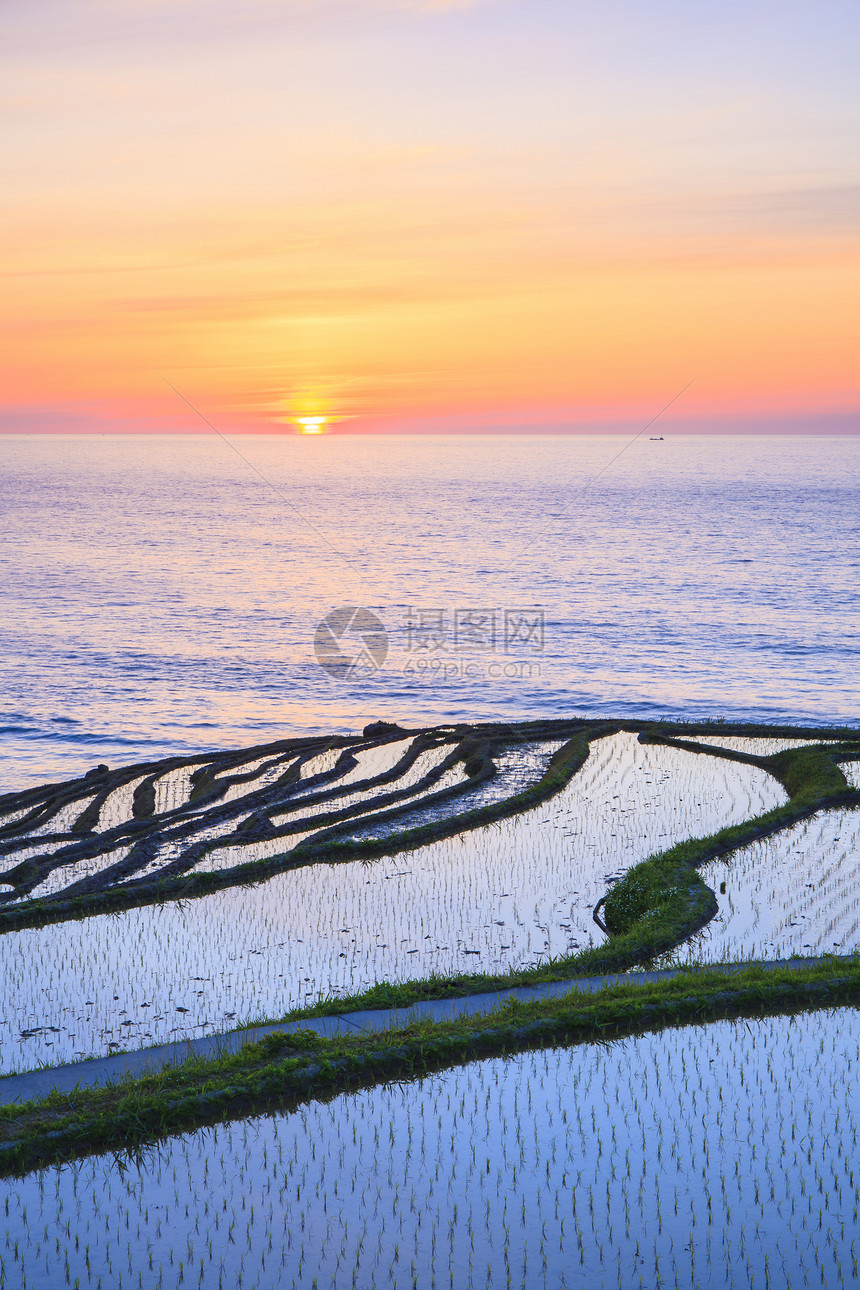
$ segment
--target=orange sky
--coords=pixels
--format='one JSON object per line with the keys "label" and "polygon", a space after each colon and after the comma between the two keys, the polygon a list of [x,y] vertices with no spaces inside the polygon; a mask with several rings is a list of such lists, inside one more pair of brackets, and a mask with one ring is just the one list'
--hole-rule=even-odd
{"label": "orange sky", "polygon": [[222,429],[289,429],[298,415],[329,415],[340,430],[499,427],[613,428],[652,414],[694,376],[695,384],[671,413],[684,428],[767,428],[796,419],[817,428],[860,429],[857,116],[858,15],[844,4],[728,4],[716,15],[669,3],[399,3],[199,2],[69,3],[37,0],[2,19],[4,199],[0,215],[3,297],[0,427],[7,430],[197,428],[161,378],[166,377]]}

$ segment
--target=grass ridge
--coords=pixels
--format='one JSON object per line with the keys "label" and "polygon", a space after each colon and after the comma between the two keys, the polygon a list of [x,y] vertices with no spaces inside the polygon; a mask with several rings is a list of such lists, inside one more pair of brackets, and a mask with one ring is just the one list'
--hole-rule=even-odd
{"label": "grass ridge", "polygon": [[526,1048],[610,1040],[667,1027],[737,1017],[759,1017],[860,1002],[860,961],[833,956],[810,967],[768,969],[755,964],[731,975],[716,969],[694,971],[652,984],[613,985],[595,995],[573,994],[548,1000],[510,1003],[494,1013],[443,1022],[421,1022],[398,1031],[326,1040],[310,1032],[269,1036],[226,1058],[193,1062],[108,1088],[53,1094],[42,1102],[0,1107],[0,1176],[18,1176],[43,1166],[108,1151],[134,1151],[177,1133],[300,1104],[310,1098],[327,1098],[389,1079],[410,1079],[479,1058],[511,1054]]}

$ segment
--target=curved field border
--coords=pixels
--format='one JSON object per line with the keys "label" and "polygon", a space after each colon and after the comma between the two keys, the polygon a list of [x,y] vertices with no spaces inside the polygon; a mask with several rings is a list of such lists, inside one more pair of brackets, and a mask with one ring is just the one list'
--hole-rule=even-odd
{"label": "curved field border", "polygon": [[[291,1106],[391,1079],[410,1078],[479,1058],[548,1045],[600,1041],[668,1026],[735,1017],[757,1017],[860,1002],[860,960],[833,956],[805,966],[694,969],[652,984],[612,985],[595,995],[572,994],[527,1003],[513,1002],[493,1013],[446,1022],[424,1022],[382,1033],[325,1039],[306,1031],[272,1035],[219,1060],[195,1061],[116,1086],[54,1095],[39,1103],[0,1107],[0,1175],[21,1174],[43,1165],[106,1151],[135,1150],[171,1134]],[[687,840],[641,862],[618,882],[601,902],[609,935],[605,944],[504,977],[462,976],[377,986],[349,999],[328,1000],[290,1016],[340,1012],[474,993],[510,985],[615,971],[641,963],[681,942],[714,914],[716,899],[697,872],[698,866],[825,809],[860,806],[860,791],[849,788],[838,762],[860,758],[858,732],[734,725],[614,722],[601,725],[558,723],[512,727],[472,727],[470,733],[482,742],[511,737],[528,739],[571,734],[539,782],[503,802],[371,844],[376,854],[425,844],[433,836],[446,836],[537,805],[563,787],[586,759],[590,738],[620,730],[639,732],[640,739],[759,766],[781,781],[790,799],[784,806],[706,838]],[[695,743],[689,736],[706,733],[818,738],[827,742],[760,757]],[[353,845],[341,856],[324,847],[319,860],[354,859],[359,850]]]}
{"label": "curved field border", "polygon": [[[465,783],[423,797],[421,807],[440,805],[494,776],[492,747],[569,736],[538,781],[507,799],[376,839],[340,840],[356,824],[353,819],[340,820],[287,853],[224,870],[144,880],[61,899],[37,899],[0,909],[0,933],[142,906],[198,897],[226,887],[260,883],[275,874],[311,864],[334,864],[404,852],[531,809],[558,793],[586,761],[591,740],[621,731],[638,733],[639,740],[755,765],[776,777],[790,797],[784,806],[705,838],[687,840],[634,866],[599,903],[594,917],[609,937],[605,944],[499,976],[476,974],[426,978],[397,985],[380,984],[354,996],[329,1000],[289,1016],[351,1010],[357,1007],[398,1006],[419,1000],[568,977],[617,971],[643,964],[656,954],[671,950],[708,923],[718,909],[715,895],[695,871],[703,864],[816,813],[837,806],[860,807],[860,791],[850,788],[837,762],[860,757],[860,735],[854,729],[778,727],[745,724],[611,721],[600,723],[559,720],[516,724],[461,725],[399,733],[427,741],[443,735],[458,747],[443,764],[463,759],[470,777]],[[761,757],[690,741],[696,734],[818,738],[828,742]],[[415,809],[414,799],[376,814],[373,822],[389,822]],[[317,752],[323,740],[296,740],[269,747]],[[345,758],[365,741],[340,737],[327,743],[342,748]],[[256,754],[254,749],[222,756],[225,764]],[[370,808],[377,798],[386,805],[391,796],[379,793],[367,799]],[[134,767],[120,772],[125,783]]]}
{"label": "curved field border", "polygon": [[[318,863],[333,864],[397,853],[464,832],[535,807],[561,790],[587,759],[590,739],[614,732],[620,727],[609,723],[584,727],[582,722],[570,722],[576,731],[552,758],[544,774],[534,784],[506,799],[378,839],[339,841],[339,836],[357,826],[352,816],[322,830],[312,839],[280,855],[235,866],[228,870],[189,874],[126,883],[122,886],[61,899],[52,897],[0,908],[0,933],[174,900],[192,899],[229,886],[254,885],[278,873]],[[492,778],[496,771],[491,755],[493,745],[523,743],[547,737],[542,726],[460,727],[458,748],[416,786],[429,785],[455,760],[464,760],[469,778],[466,782],[427,795],[419,801],[422,809],[446,803]],[[417,803],[411,799],[373,816],[373,822],[388,822],[415,810]],[[243,842],[255,840],[251,834],[225,836],[207,845],[207,849],[230,841]],[[388,803],[392,794],[369,795],[364,810],[372,809],[375,802]],[[407,732],[431,736],[433,731]],[[548,737],[563,733],[553,728]]]}
{"label": "curved field border", "polygon": [[742,824],[727,827],[708,837],[684,841],[638,864],[612,887],[602,902],[609,942],[620,966],[628,966],[674,948],[708,923],[718,910],[715,895],[696,871],[704,864],[761,838],[773,835],[818,812],[839,807],[860,808],[860,793],[849,785],[837,762],[858,756],[856,741],[796,748],[762,757],[654,733],[640,734],[640,740],[756,766],[773,775],[785,787],[788,803]]}
{"label": "curved field border", "polygon": [[542,1047],[604,1041],[665,1027],[744,1017],[754,1018],[860,1003],[860,961],[833,958],[808,966],[765,969],[759,964],[730,974],[716,969],[689,972],[651,984],[611,985],[595,995],[572,994],[530,1003],[513,1002],[492,1013],[445,1022],[421,1022],[396,1030],[324,1040],[310,1031],[271,1035],[218,1060],[194,1061],[114,1086],[54,1094],[41,1102],[0,1106],[0,1176],[18,1176],[44,1166],[109,1151],[135,1153],[171,1135],[250,1116],[291,1109],[312,1098],[319,1100],[388,1080],[406,1080],[474,1060]]}
{"label": "curved field border", "polygon": [[[158,763],[133,793],[132,819],[95,834],[90,832],[107,797],[154,766],[148,763],[107,774],[107,782],[69,831],[82,837],[47,856],[26,859],[8,869],[5,876],[25,896],[59,865],[75,864],[129,845],[129,855],[100,873],[76,882],[62,897],[50,896],[40,903],[45,907],[107,892],[110,883],[131,876],[127,889],[151,888],[166,877],[184,873],[210,850],[232,835],[245,842],[264,836],[286,836],[302,826],[276,828],[259,815],[296,799],[302,808],[323,804],[335,808],[315,818],[318,825],[345,819],[366,809],[365,805],[338,808],[338,800],[348,793],[376,790],[364,800],[388,804],[432,786],[451,764],[468,756],[469,742],[454,733],[416,732],[407,749],[390,771],[345,786],[340,777],[358,766],[356,753],[391,742],[390,738],[370,744],[340,737],[303,749],[303,741],[262,746],[210,759],[184,761],[182,768],[199,767],[191,776],[192,790],[188,801],[153,818],[154,786],[157,779],[179,768],[173,761]],[[28,847],[27,828],[53,817],[62,806],[86,797],[100,772],[95,772],[69,785],[34,790],[42,799],[41,807],[1,829],[0,850],[7,856],[16,843]],[[387,786],[411,767],[425,750],[446,745],[459,745],[440,765],[426,773],[412,788],[386,791]],[[238,802],[220,802],[216,799],[234,785],[253,781],[261,770],[279,765],[286,768],[275,784],[252,791]],[[160,843],[188,843],[181,856],[145,882],[132,876],[154,856]],[[301,769],[313,756],[341,749],[336,766],[301,780]],[[196,815],[200,808],[210,808],[205,825],[222,825],[222,836],[195,842],[194,837],[200,822]],[[264,765],[251,773],[224,775],[241,755],[245,765],[263,751],[267,754]],[[468,783],[456,786],[459,792],[494,771],[477,760]],[[42,842],[68,841],[69,834],[43,834]],[[14,909],[33,908],[19,900]],[[14,808],[29,794],[11,800]],[[305,789],[300,799],[294,797],[298,788]]]}
{"label": "curved field border", "polygon": [[[426,999],[452,997],[520,985],[617,972],[647,964],[656,955],[671,951],[707,924],[718,911],[716,896],[697,872],[700,866],[822,811],[839,807],[860,808],[860,791],[850,788],[837,762],[860,759],[860,743],[853,729],[823,743],[761,757],[693,742],[672,734],[713,733],[713,727],[681,727],[677,725],[617,723],[614,730],[639,731],[639,741],[661,743],[694,753],[723,758],[757,766],[775,777],[785,787],[789,802],[758,817],[699,839],[688,839],[650,857],[633,867],[598,903],[594,918],[607,934],[605,943],[502,975],[466,974],[435,976],[396,984],[380,983],[355,995],[321,1000],[313,1007],[294,1010],[278,1020],[340,1013],[365,1008],[405,1006]],[[821,731],[732,726],[723,728],[721,733],[757,736],[820,737]]]}

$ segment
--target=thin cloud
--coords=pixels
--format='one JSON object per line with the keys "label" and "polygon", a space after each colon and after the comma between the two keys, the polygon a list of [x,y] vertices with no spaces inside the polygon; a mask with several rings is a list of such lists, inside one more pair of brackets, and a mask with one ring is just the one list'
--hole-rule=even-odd
{"label": "thin cloud", "polygon": [[103,44],[134,36],[156,35],[178,40],[192,35],[199,42],[231,30],[249,30],[259,35],[261,28],[305,19],[315,25],[349,15],[418,14],[445,14],[497,5],[501,0],[244,0],[115,0],[36,0],[27,6],[0,10],[0,30],[4,30],[4,46],[7,54],[30,48],[35,52],[76,44]]}
{"label": "thin cloud", "polygon": [[772,190],[738,196],[726,202],[725,209],[747,225],[763,224],[768,227],[811,228],[822,231],[842,231],[855,234],[860,226],[860,184],[822,185],[816,184],[782,190]]}

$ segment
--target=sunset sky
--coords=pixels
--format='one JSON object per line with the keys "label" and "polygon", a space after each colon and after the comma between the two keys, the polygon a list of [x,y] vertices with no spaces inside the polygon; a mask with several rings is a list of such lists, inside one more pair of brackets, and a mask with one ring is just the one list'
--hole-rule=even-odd
{"label": "sunset sky", "polygon": [[696,378],[665,419],[673,429],[860,431],[860,145],[860,9],[854,0],[725,0],[718,5],[675,0],[148,0],[11,0],[0,9],[3,198],[0,211],[3,288],[0,426],[5,431],[203,429],[164,378],[223,430],[294,430],[297,417],[322,417],[339,430],[627,429],[642,422]]}

